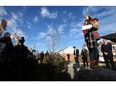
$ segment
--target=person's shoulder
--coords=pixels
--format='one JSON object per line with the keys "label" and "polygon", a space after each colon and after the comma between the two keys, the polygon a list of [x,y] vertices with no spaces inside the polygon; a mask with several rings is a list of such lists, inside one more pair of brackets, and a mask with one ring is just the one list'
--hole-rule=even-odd
{"label": "person's shoulder", "polygon": [[108,44],[108,45],[112,45],[109,41]]}
{"label": "person's shoulder", "polygon": [[103,47],[105,45],[103,44],[100,46]]}
{"label": "person's shoulder", "polygon": [[79,51],[79,49],[75,49],[78,51]]}
{"label": "person's shoulder", "polygon": [[6,39],[7,38],[3,37],[1,39],[0,37],[0,42],[1,42],[5,43]]}
{"label": "person's shoulder", "polygon": [[24,45],[23,44],[24,48],[28,50],[28,47]]}
{"label": "person's shoulder", "polygon": [[98,19],[96,18],[91,19],[94,20],[98,21]]}
{"label": "person's shoulder", "polygon": [[5,37],[3,37],[0,39],[4,40],[7,38]]}
{"label": "person's shoulder", "polygon": [[99,19],[95,18],[91,20],[94,22],[98,22],[98,20]]}

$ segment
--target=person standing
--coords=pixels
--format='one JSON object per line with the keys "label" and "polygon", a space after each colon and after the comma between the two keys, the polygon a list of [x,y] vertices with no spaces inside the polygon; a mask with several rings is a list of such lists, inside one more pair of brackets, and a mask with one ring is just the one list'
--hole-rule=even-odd
{"label": "person standing", "polygon": [[69,53],[67,54],[68,62],[70,62],[70,54]]}
{"label": "person standing", "polygon": [[40,65],[40,61],[41,57],[40,59],[40,53],[38,51],[38,62]]}
{"label": "person standing", "polygon": [[49,61],[50,55],[47,49],[45,55],[44,59],[46,63]]}
{"label": "person standing", "polygon": [[49,53],[47,49],[45,55],[45,56],[49,56]]}
{"label": "person standing", "polygon": [[40,56],[40,62],[42,65],[44,57],[44,53],[45,52],[41,51]]}
{"label": "person standing", "polygon": [[104,59],[106,64],[106,68],[107,68],[111,67],[109,65],[109,61],[112,67],[112,69],[115,69],[115,66],[113,61],[113,57],[112,48],[112,44],[107,42],[107,40],[105,39],[103,39],[103,43],[101,47],[101,50],[103,54]]}
{"label": "person standing", "polygon": [[80,50],[76,49],[75,45],[73,48],[74,50],[73,54],[75,59],[76,65],[77,63],[79,67],[80,64],[79,63],[78,57],[79,59],[79,51]]}
{"label": "person standing", "polygon": [[98,59],[99,56],[97,55],[99,55],[97,47],[98,46],[97,42],[98,38],[96,38],[96,34],[95,34],[97,31],[99,27],[98,20],[97,18],[91,19],[93,18],[89,15],[85,15],[85,19],[84,26],[89,25],[90,27],[84,30],[83,30],[85,42],[86,42],[89,52],[90,60],[90,67],[93,68],[98,68],[99,67],[98,63],[99,61],[99,57]]}
{"label": "person standing", "polygon": [[17,56],[16,57],[17,65],[19,62],[19,66],[21,61],[22,63],[22,64],[26,62],[28,58],[29,55],[32,54],[29,50],[28,47],[27,48],[24,44],[25,42],[25,38],[23,37],[22,36],[20,40],[19,38],[18,44],[14,46],[14,52],[15,52]]}
{"label": "person standing", "polygon": [[81,54],[82,57],[84,68],[86,63],[88,68],[88,52],[86,48],[85,49],[85,45],[83,45],[81,53]]}
{"label": "person standing", "polygon": [[2,50],[1,54],[0,58],[1,56],[0,60],[0,64],[4,64],[2,63],[7,64],[8,64],[9,59],[11,55],[13,52],[13,44],[11,40],[10,33],[8,32],[3,36],[5,37],[0,38],[0,42],[4,43],[5,44],[6,44],[3,51]]}

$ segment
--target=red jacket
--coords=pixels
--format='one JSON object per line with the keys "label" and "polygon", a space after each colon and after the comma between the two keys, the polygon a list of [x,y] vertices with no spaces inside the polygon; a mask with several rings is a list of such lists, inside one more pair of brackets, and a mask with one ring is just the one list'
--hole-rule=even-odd
{"label": "red jacket", "polygon": [[[91,21],[94,23],[98,22],[98,20],[99,19],[95,18]],[[83,30],[83,33],[86,34],[86,30]],[[85,25],[87,25],[85,21],[84,24]]]}

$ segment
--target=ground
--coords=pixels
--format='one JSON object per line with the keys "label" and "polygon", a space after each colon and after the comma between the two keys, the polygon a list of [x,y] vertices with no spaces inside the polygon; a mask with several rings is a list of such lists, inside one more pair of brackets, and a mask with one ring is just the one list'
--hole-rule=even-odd
{"label": "ground", "polygon": [[[74,79],[75,69],[76,71],[77,72],[82,68],[84,68],[82,62],[79,67],[77,64],[76,66],[75,62],[71,62],[67,65],[68,67],[68,72],[71,76],[71,79]],[[99,63],[100,68],[101,67],[105,67],[105,63]],[[89,70],[93,70],[90,68],[90,66],[86,67],[85,68],[85,69]]]}

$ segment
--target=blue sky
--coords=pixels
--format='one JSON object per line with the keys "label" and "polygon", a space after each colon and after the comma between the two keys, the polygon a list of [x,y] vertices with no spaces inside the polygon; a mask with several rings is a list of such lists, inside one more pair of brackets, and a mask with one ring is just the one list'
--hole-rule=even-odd
{"label": "blue sky", "polygon": [[15,33],[19,33],[21,38],[21,36],[24,36],[26,39],[25,45],[29,47],[30,48],[34,48],[34,45],[38,51],[44,51],[48,50],[48,45],[50,41],[50,37],[49,35],[54,32],[57,36],[57,41],[58,45],[56,49],[59,50],[69,46],[76,46],[80,51],[84,42],[85,44],[83,34],[81,28],[83,24],[84,20],[84,18],[83,16],[88,13],[94,18],[94,17],[98,18],[100,27],[98,31],[100,35],[105,35],[111,33],[116,32],[115,26],[116,24],[116,6],[7,6],[3,7],[0,7],[0,19],[1,21],[4,17],[5,18],[8,20],[7,32],[8,30],[11,34]]}

